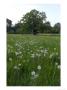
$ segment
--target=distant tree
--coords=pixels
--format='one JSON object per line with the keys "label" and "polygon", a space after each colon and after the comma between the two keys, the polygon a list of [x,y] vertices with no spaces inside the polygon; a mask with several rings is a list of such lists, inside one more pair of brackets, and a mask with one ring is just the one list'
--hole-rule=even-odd
{"label": "distant tree", "polygon": [[51,33],[51,31],[52,27],[50,22],[48,21],[46,21],[43,25],[43,32],[46,33]]}
{"label": "distant tree", "polygon": [[40,12],[34,9],[24,15],[19,22],[14,25],[12,25],[12,21],[9,19],[5,20],[7,21],[7,31],[8,33],[21,34],[32,34],[36,35],[38,33],[60,33],[60,23],[56,23],[52,28],[50,21],[46,21],[46,17],[47,19],[45,12]]}
{"label": "distant tree", "polygon": [[56,23],[53,27],[53,28],[52,32],[55,33],[60,33],[61,24],[60,23]]}
{"label": "distant tree", "polygon": [[45,12],[40,12],[34,9],[24,15],[24,17],[20,20],[23,24],[22,27],[22,31],[25,31],[27,33],[33,33],[34,35],[38,33],[39,32],[40,32],[41,25],[44,23],[42,22],[46,20],[46,16]]}
{"label": "distant tree", "polygon": [[6,25],[7,29],[7,33],[8,33],[12,34],[16,32],[16,29],[15,31],[13,24],[12,26],[12,21],[10,19],[6,19],[7,27]]}
{"label": "distant tree", "polygon": [[21,25],[23,25],[19,22],[15,24],[12,28],[15,34],[21,34],[22,32]]}
{"label": "distant tree", "polygon": [[7,26],[7,31],[8,33],[11,32],[12,21],[11,20],[7,18],[6,20]]}

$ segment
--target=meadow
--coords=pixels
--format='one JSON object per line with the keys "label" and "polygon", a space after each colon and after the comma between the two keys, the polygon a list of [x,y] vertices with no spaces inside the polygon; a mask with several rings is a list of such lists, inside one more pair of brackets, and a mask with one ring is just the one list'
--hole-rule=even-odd
{"label": "meadow", "polygon": [[10,86],[60,86],[60,73],[61,69],[60,64],[60,35],[49,35],[51,34],[45,35],[31,35],[15,34],[8,34],[7,37],[7,85]]}

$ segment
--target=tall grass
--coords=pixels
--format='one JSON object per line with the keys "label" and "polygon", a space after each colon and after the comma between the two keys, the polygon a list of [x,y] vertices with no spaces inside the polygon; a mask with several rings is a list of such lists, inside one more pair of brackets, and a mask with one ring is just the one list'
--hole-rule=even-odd
{"label": "tall grass", "polygon": [[59,86],[60,84],[60,36],[58,35],[35,35],[37,36],[31,35],[20,35],[8,34],[7,37],[7,85],[12,86]]}

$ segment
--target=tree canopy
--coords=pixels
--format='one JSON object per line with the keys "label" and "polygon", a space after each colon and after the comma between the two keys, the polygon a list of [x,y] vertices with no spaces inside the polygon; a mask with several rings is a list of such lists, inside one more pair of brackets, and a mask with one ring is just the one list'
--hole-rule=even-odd
{"label": "tree canopy", "polygon": [[12,25],[12,21],[8,19],[7,18],[7,23],[9,23],[9,26],[7,28],[8,33],[10,33],[10,30],[12,33],[21,34],[32,34],[36,35],[38,33],[60,33],[60,23],[59,22],[57,23],[52,27],[50,21],[47,21],[46,19],[47,17],[45,12],[41,12],[34,9],[32,10],[31,11],[26,13],[21,19],[20,21],[13,26]]}
{"label": "tree canopy", "polygon": [[40,12],[34,9],[35,10],[31,10],[28,14],[27,12],[22,19],[19,21],[21,21],[23,25],[22,24],[23,28],[22,26],[23,31],[27,31],[25,32],[28,33],[38,34],[36,33],[40,31],[40,28],[43,23],[43,21],[47,20],[46,19],[46,15],[45,12]]}

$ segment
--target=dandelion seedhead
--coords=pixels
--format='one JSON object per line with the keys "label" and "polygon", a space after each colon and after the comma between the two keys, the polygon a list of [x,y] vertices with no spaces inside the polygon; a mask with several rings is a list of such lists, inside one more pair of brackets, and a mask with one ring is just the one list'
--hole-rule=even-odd
{"label": "dandelion seedhead", "polygon": [[41,70],[41,66],[39,64],[37,67],[38,70]]}

